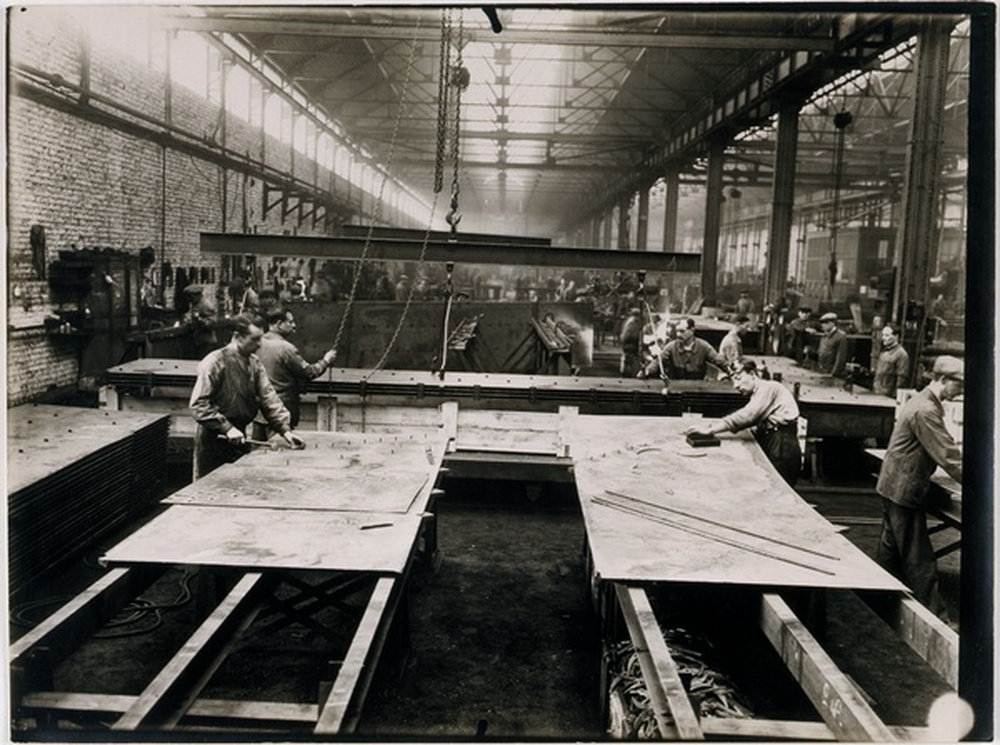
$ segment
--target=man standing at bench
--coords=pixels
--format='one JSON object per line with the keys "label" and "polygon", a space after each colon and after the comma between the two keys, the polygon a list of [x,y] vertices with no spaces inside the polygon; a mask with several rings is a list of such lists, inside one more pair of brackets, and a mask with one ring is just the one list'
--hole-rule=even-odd
{"label": "man standing at bench", "polygon": [[958,482],[962,482],[962,453],[945,426],[943,402],[961,395],[964,385],[964,362],[954,357],[939,356],[933,366],[931,382],[907,402],[899,412],[879,474],[876,490],[882,496],[883,518],[876,559],[881,566],[904,582],[912,591],[917,600],[946,620],[945,608],[939,594],[935,553],[928,534],[926,515],[931,475],[939,465]]}

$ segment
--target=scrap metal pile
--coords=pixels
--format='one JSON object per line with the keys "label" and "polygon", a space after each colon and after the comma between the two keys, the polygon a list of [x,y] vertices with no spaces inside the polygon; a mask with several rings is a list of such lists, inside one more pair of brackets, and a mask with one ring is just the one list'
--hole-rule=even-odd
{"label": "scrap metal pile", "polygon": [[[725,674],[719,671],[712,659],[711,643],[705,637],[681,628],[661,630],[693,708],[700,718],[754,718],[754,714],[743,696]],[[608,734],[615,739],[632,740],[661,739],[650,696],[641,670],[639,656],[632,642],[627,640],[619,642],[608,649],[608,668],[610,676]]]}

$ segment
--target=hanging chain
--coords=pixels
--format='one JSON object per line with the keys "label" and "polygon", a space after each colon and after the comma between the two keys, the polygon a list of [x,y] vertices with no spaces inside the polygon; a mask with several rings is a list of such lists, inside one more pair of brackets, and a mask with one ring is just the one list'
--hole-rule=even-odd
{"label": "hanging chain", "polygon": [[421,18],[418,16],[410,46],[405,75],[401,89],[399,106],[397,110],[385,165],[382,171],[382,176],[373,213],[360,257],[354,269],[351,287],[342,317],[332,347],[335,351],[338,348],[347,324],[355,299],[365,261],[370,250],[375,226],[382,212],[385,188],[392,165],[406,98],[413,69]]}
{"label": "hanging chain", "polygon": [[[394,346],[403,327],[414,297],[417,284],[415,280],[410,285],[409,291],[398,323],[386,347],[381,356],[370,372],[364,377],[365,381],[375,372],[381,369],[386,362]],[[418,277],[424,263],[433,223],[438,205],[439,192],[435,192],[433,199],[431,211],[418,259],[416,274]]]}
{"label": "hanging chain", "polygon": [[442,9],[442,30],[440,50],[437,123],[434,179],[434,192],[439,193],[443,187],[443,177],[447,132],[447,128],[450,70],[451,26],[451,9]]}
{"label": "hanging chain", "polygon": [[450,239],[454,241],[457,237],[457,227],[462,217],[459,211],[459,196],[460,192],[459,179],[460,155],[461,102],[462,92],[469,84],[469,72],[463,67],[464,17],[460,9],[456,62],[452,82],[455,88],[454,97],[454,127],[452,141],[451,155],[453,163],[450,210],[446,219],[450,226]]}

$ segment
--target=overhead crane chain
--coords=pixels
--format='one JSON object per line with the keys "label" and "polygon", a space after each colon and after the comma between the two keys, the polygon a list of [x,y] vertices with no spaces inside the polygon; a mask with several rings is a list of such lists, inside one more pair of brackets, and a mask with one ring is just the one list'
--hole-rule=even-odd
{"label": "overhead crane chain", "polygon": [[375,205],[361,254],[353,274],[351,287],[345,307],[332,347],[335,351],[339,346],[353,306],[365,261],[370,250],[376,222],[381,214],[384,201],[384,192],[393,161],[405,102],[412,75],[420,25],[419,16],[414,28],[414,35],[411,40],[406,69],[400,95],[400,101],[396,113],[389,148]]}
{"label": "overhead crane chain", "polygon": [[451,81],[455,88],[454,99],[454,128],[451,151],[453,166],[452,186],[450,208],[447,220],[450,226],[450,239],[454,241],[457,237],[457,227],[462,215],[459,211],[459,187],[461,105],[462,91],[469,85],[470,79],[468,70],[464,68],[463,63],[464,24],[463,15],[459,14],[459,22],[456,63]]}
{"label": "overhead crane chain", "polygon": [[443,177],[446,141],[447,137],[448,94],[450,69],[451,19],[451,9],[442,9],[442,27],[439,66],[437,126],[435,159],[434,186],[433,190],[436,195],[443,189]]}
{"label": "overhead crane chain", "polygon": [[[457,224],[461,217],[454,217],[457,212],[459,187],[459,142],[461,91],[469,84],[468,71],[462,66],[462,51],[464,31],[464,18],[460,9],[457,43],[458,50],[455,67],[450,66],[450,53],[452,34],[451,9],[442,10],[442,36],[439,81],[439,92],[436,152],[434,183],[434,196],[430,215],[418,258],[417,271],[418,276],[424,263],[429,240],[438,203],[438,196],[443,187],[444,154],[447,138],[447,130],[450,95],[449,88],[455,85],[454,132],[451,150],[453,169],[451,209],[447,219],[451,227],[451,239],[456,237]],[[410,286],[400,318],[384,351],[367,376],[383,368],[396,343],[407,318],[416,290],[415,280]],[[447,326],[443,332],[447,340]]]}

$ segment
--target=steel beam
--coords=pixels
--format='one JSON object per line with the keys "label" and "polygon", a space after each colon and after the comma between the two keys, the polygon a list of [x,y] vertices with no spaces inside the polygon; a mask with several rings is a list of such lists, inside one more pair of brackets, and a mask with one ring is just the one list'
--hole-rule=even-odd
{"label": "steel beam", "polygon": [[[662,34],[620,31],[615,32],[553,29],[538,30],[506,28],[502,39],[505,44],[536,44],[570,46],[712,49],[792,50],[826,52],[833,51],[835,40],[826,37],[729,34],[690,34],[673,32]],[[385,25],[333,23],[317,21],[235,18],[220,17],[200,18],[173,16],[164,21],[167,28],[214,33],[252,34],[257,33],[356,39],[440,41],[441,31],[435,27],[415,28],[410,24]],[[465,35],[474,40],[477,30],[466,30]]]}
{"label": "steel beam", "polygon": [[[606,270],[695,273],[701,270],[701,254],[648,252],[635,252],[569,247],[551,247],[505,243],[458,242],[443,241],[428,241],[425,256],[426,262],[459,262],[465,264],[490,264]],[[372,239],[365,254],[365,239],[360,237],[316,237],[202,233],[200,247],[203,252],[215,254],[314,257],[356,261],[364,256],[368,261],[418,261],[424,243],[420,240]]]}

